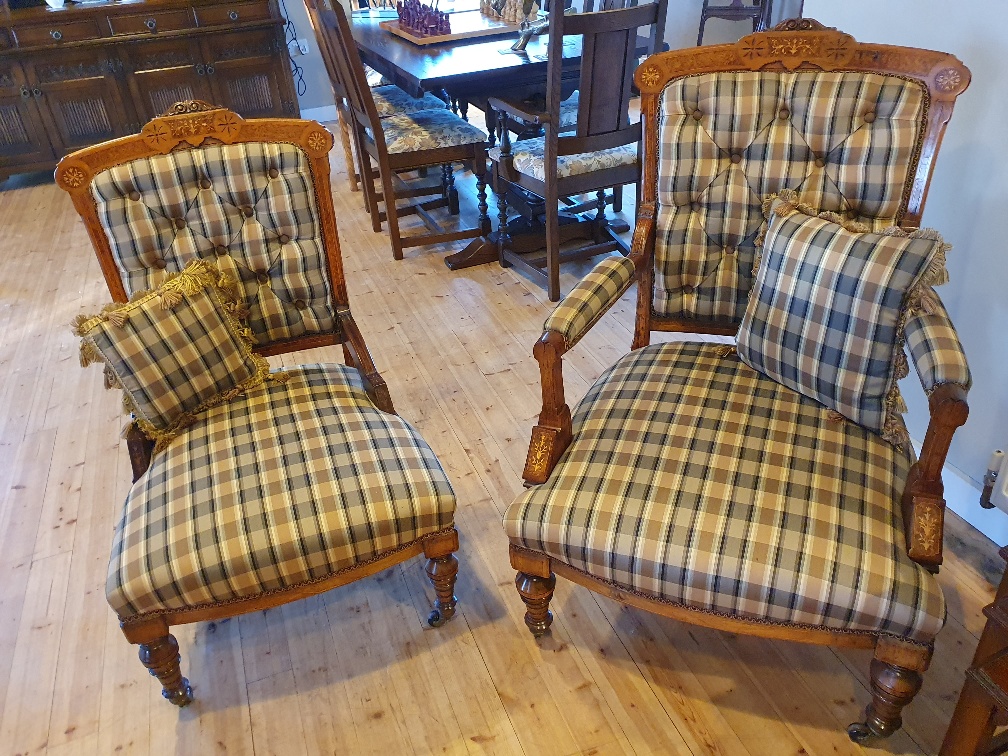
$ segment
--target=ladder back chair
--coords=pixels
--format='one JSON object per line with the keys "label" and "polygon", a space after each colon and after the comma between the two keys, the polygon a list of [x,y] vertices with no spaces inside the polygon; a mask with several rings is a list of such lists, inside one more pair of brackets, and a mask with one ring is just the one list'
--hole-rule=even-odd
{"label": "ladder back chair", "polygon": [[[528,627],[535,635],[547,632],[556,574],[635,607],[714,629],[817,644],[873,648],[870,704],[848,733],[856,740],[889,735],[901,726],[901,711],[919,689],[946,611],[938,581],[944,506],[941,472],[954,429],[966,421],[970,375],[955,332],[932,286],[943,283],[945,245],[934,232],[918,230],[934,159],[957,96],[969,85],[970,73],[955,57],[938,52],[865,43],[802,19],[724,45],[664,53],[645,60],[634,76],[642,93],[643,179],[630,257],[603,259],[548,318],[534,352],[542,377],[543,407],[532,436],[523,476],[529,486],[503,517]],[[635,281],[638,299],[632,351],[605,372],[571,413],[564,396],[562,358]],[[896,381],[908,371],[906,346],[929,400],[931,418],[918,460],[906,435]],[[700,337],[649,345],[654,330],[737,336],[737,344],[711,343]],[[856,403],[846,395],[853,382],[866,387]],[[766,314],[768,301],[787,315]]]}
{"label": "ladder back chair", "polygon": [[[333,62],[348,96],[360,173],[374,231],[381,232],[381,222],[387,220],[394,259],[402,259],[404,248],[470,239],[489,233],[490,225],[486,200],[486,134],[447,109],[433,109],[381,117],[359,56],[344,9],[338,2],[317,9],[321,32],[327,40]],[[480,216],[475,228],[446,231],[429,211],[446,205],[453,214],[458,214],[458,194],[454,184],[454,162],[468,163],[476,177]],[[442,179],[436,187],[407,185],[397,174],[441,165]],[[416,214],[430,233],[405,235],[400,234],[399,217]],[[443,197],[398,208],[396,200],[424,196],[442,191]],[[374,188],[372,161],[377,164],[382,190],[378,194]],[[379,200],[386,210],[379,210]]]}
{"label": "ladder back chair", "polygon": [[[497,113],[502,143],[490,153],[495,162],[495,192],[498,203],[500,265],[517,265],[544,285],[552,301],[560,299],[559,263],[616,251],[627,253],[629,248],[610,228],[605,216],[606,188],[638,183],[639,169],[637,147],[640,136],[640,121],[630,122],[629,110],[639,28],[648,27],[651,52],[661,46],[668,0],[623,6],[618,2],[603,4],[600,11],[571,15],[549,14],[549,49],[562,51],[565,36],[580,36],[582,48],[577,100],[562,101],[563,57],[551,54],[547,63],[546,112],[529,112],[523,104],[491,98],[489,104]],[[512,184],[544,199],[545,258],[531,260],[511,249],[507,229],[507,184]],[[544,137],[511,142],[507,123],[511,118],[546,127]],[[583,237],[586,232],[593,243],[575,250],[559,251],[562,242]],[[595,199],[579,205],[565,201],[563,217],[556,210],[565,198],[595,192]],[[592,223],[578,223],[576,213],[590,208],[597,211]],[[572,125],[563,108],[576,108],[576,122]]]}
{"label": "ladder back chair", "polygon": [[733,0],[727,5],[718,4],[712,5],[709,0],[704,0],[702,8],[697,41],[697,46],[702,45],[706,21],[710,18],[717,18],[734,21],[743,20],[751,20],[754,32],[766,30],[770,24],[772,13],[772,0],[752,0],[752,5],[747,5],[745,0]]}
{"label": "ladder back chair", "polygon": [[[193,698],[170,625],[219,619],[280,605],[367,577],[422,552],[438,599],[428,622],[436,626],[454,615],[458,536],[453,524],[456,497],[435,455],[416,430],[396,415],[387,386],[375,367],[349,305],[329,179],[332,135],[316,122],[293,119],[245,120],[228,110],[192,100],[147,123],[139,134],[87,148],[62,159],[56,171],[56,183],[68,192],[85,224],[115,305],[76,327],[106,327],[114,335],[129,325],[163,374],[117,372],[106,356],[106,379],[128,388],[146,375],[150,393],[184,396],[179,374],[192,375],[192,383],[213,389],[236,369],[222,356],[231,332],[209,325],[224,319],[219,307],[199,309],[183,331],[156,340],[136,313],[153,291],[163,302],[149,317],[154,324],[167,322],[200,289],[170,286],[195,280],[192,269],[216,279],[236,297],[230,313],[244,313],[247,359],[264,371],[259,379],[200,406],[171,436],[158,436],[157,448],[139,426],[150,415],[137,409],[126,436],[134,481],[115,531],[105,593],[129,642],[140,644],[140,660],[161,681],[165,698],[182,707]],[[263,356],[341,344],[344,364],[308,364],[271,372]]]}

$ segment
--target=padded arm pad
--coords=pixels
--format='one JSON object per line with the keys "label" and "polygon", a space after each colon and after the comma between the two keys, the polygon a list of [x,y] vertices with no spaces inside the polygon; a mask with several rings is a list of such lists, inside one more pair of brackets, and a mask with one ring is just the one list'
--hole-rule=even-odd
{"label": "padded arm pad", "polygon": [[610,256],[599,262],[587,276],[579,282],[571,292],[557,307],[544,323],[544,331],[554,331],[562,335],[567,349],[571,349],[600,317],[610,308],[629,287],[634,279],[634,264],[628,257]]}
{"label": "padded arm pad", "polygon": [[968,390],[971,385],[971,376],[963,349],[943,303],[932,291],[929,297],[927,310],[916,314],[907,321],[905,329],[906,345],[910,352],[915,368],[925,392],[930,394],[936,386],[948,383],[960,385]]}

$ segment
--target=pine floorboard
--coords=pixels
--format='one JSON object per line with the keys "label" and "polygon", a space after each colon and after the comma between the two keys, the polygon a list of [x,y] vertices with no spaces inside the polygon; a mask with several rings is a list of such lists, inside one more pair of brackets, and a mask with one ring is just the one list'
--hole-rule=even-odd
{"label": "pine floorboard", "polygon": [[[372,232],[359,195],[348,191],[341,150],[332,151],[334,197],[352,308],[400,414],[420,430],[443,462],[458,494],[457,524],[461,534],[458,615],[436,631],[424,623],[433,595],[418,558],[343,588],[265,612],[174,629],[197,700],[182,712],[169,705],[123,638],[102,594],[113,525],[129,483],[118,396],[104,390],[99,369],[80,370],[68,323],[77,313],[97,311],[108,297],[85,232],[66,196],[44,175],[19,176],[0,186],[0,631],[0,754],[450,754],[935,754],[941,741],[1002,567],[994,545],[949,512],[946,563],[939,575],[950,613],[921,693],[905,713],[905,730],[870,749],[851,744],[844,731],[868,702],[868,653],[778,642],[704,630],[629,608],[560,579],[553,606],[553,634],[534,641],[525,628],[499,518],[519,491],[529,432],[540,407],[539,371],[530,351],[552,306],[539,286],[496,263],[454,273],[441,262],[446,250],[420,247],[394,262],[386,235]],[[630,344],[635,302],[632,289],[565,359],[565,383],[571,405]],[[277,358],[275,364],[342,360],[336,348]],[[474,186],[471,176],[461,179],[463,214],[475,215]],[[561,283],[566,291],[591,263],[566,266]]]}

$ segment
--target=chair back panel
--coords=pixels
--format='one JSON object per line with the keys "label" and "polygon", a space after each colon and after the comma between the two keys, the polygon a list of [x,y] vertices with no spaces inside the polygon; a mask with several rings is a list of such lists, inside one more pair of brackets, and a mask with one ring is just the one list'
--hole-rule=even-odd
{"label": "chair back panel", "polygon": [[336,59],[337,51],[333,48],[328,35],[323,31],[324,23],[321,17],[322,10],[331,9],[330,0],[305,0],[305,5],[318,47],[321,56],[336,99],[343,99],[347,98],[346,89]]}
{"label": "chair back panel", "polygon": [[762,198],[792,188],[810,205],[882,227],[899,224],[916,174],[913,170],[926,122],[926,89],[919,83],[892,76],[854,72],[799,71],[795,72],[724,72],[685,77],[670,83],[662,93],[659,109],[657,228],[655,255],[654,311],[664,316],[741,321],[752,282],[756,240],[763,225]]}
{"label": "chair back panel", "polygon": [[315,122],[288,119],[246,123],[235,114],[204,103],[189,103],[176,107],[189,112],[153,119],[139,135],[83,150],[64,159],[57,171],[57,180],[71,195],[88,228],[114,299],[121,302],[155,286],[197,257],[212,260],[222,274],[241,287],[258,350],[269,352],[342,340],[335,311],[347,302],[333,214],[325,196],[330,191],[327,154],[333,137]]}
{"label": "chair back panel", "polygon": [[643,176],[638,216],[654,218],[654,236],[645,251],[651,258],[643,262],[635,346],[643,345],[651,329],[732,334],[737,330],[751,290],[757,240],[764,224],[762,204],[767,195],[791,188],[807,203],[880,228],[891,225],[918,226],[936,151],[958,95],[969,85],[970,72],[954,56],[926,50],[860,43],[809,18],[786,21],[771,31],[749,35],[735,44],[674,51],[653,56],[636,69],[635,82],[642,92]]}

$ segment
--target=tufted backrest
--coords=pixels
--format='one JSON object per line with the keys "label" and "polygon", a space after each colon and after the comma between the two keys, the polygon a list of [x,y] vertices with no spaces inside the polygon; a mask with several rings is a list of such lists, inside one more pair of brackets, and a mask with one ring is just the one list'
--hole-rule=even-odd
{"label": "tufted backrest", "polygon": [[757,241],[764,226],[763,203],[767,196],[787,189],[796,191],[805,204],[874,226],[918,226],[936,153],[958,95],[969,85],[970,72],[954,56],[929,50],[860,43],[848,35],[809,19],[792,19],[771,30],[746,36],[737,43],[666,52],[647,58],[635,72],[635,81],[642,94],[643,174],[633,255],[650,257],[638,260],[639,303],[634,345],[648,344],[650,329],[735,334],[752,286]]}
{"label": "tufted backrest", "polygon": [[660,99],[654,300],[654,311],[660,315],[738,321],[742,317],[752,284],[755,242],[763,224],[762,198],[785,189],[796,189],[805,203],[882,227],[900,224],[915,175],[914,169],[927,114],[927,93],[920,83],[892,76],[854,72],[799,71],[795,72],[720,72],[685,77],[667,84]]}

